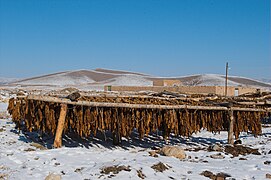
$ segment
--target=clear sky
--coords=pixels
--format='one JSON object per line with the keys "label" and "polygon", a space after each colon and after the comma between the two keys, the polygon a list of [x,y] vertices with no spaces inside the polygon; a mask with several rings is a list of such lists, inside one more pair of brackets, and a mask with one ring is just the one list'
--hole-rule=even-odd
{"label": "clear sky", "polygon": [[0,0],[0,77],[27,77],[60,71],[82,69],[108,68],[134,71],[163,76],[178,76],[207,73],[220,74],[225,74],[225,62],[229,62],[231,68],[228,74],[256,78],[271,78],[270,27],[270,0]]}

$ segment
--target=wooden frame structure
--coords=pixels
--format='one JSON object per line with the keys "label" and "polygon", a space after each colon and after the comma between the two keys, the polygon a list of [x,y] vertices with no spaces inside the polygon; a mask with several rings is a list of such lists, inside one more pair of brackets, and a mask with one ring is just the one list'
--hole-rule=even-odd
{"label": "wooden frame structure", "polygon": [[[46,132],[50,132],[55,135],[54,147],[58,148],[62,146],[62,134],[69,129],[81,136],[88,136],[91,132],[95,135],[97,130],[105,131],[108,130],[113,133],[113,144],[119,144],[122,136],[129,136],[133,129],[138,129],[141,138],[146,134],[157,129],[162,131],[165,138],[172,132],[181,135],[190,135],[205,127],[209,131],[216,132],[228,130],[228,143],[233,145],[234,137],[238,138],[240,131],[251,131],[256,136],[261,133],[261,128],[260,119],[267,114],[271,112],[271,108],[265,106],[257,107],[237,107],[231,106],[227,107],[210,105],[197,105],[181,104],[177,105],[143,104],[118,103],[106,102],[95,102],[83,100],[73,101],[66,98],[36,95],[30,95],[26,97],[19,97],[10,100],[8,109],[10,114],[12,114],[13,121],[19,126],[21,121],[25,121],[28,131],[39,130]],[[237,123],[244,123],[244,127]],[[92,122],[96,125],[91,125]]]}

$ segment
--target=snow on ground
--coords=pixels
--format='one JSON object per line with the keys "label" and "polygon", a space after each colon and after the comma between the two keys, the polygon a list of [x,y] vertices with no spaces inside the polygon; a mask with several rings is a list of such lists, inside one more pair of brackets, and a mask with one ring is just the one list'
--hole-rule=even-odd
{"label": "snow on ground", "polygon": [[82,91],[104,91],[104,85],[95,85],[83,84],[79,86],[72,86],[70,87],[74,87]]}
{"label": "snow on ground", "polygon": [[10,97],[13,96],[10,92],[11,91],[0,89],[0,102],[7,102]]}
{"label": "snow on ground", "polygon": [[[7,179],[43,179],[51,173],[61,175],[62,179],[139,179],[138,174],[140,169],[145,176],[145,179],[209,179],[199,174],[206,170],[216,173],[223,172],[231,175],[231,179],[265,179],[266,174],[271,172],[271,165],[263,163],[271,160],[271,156],[270,152],[271,146],[271,128],[264,128],[262,137],[254,138],[252,134],[243,133],[241,136],[242,143],[253,148],[258,148],[261,155],[250,155],[235,157],[229,154],[221,153],[225,159],[214,159],[210,157],[213,154],[217,154],[217,152],[209,152],[205,150],[193,151],[188,151],[197,148],[205,148],[214,143],[226,144],[227,132],[222,132],[216,135],[203,131],[189,138],[171,138],[169,143],[181,146],[186,149],[187,158],[183,161],[176,158],[158,155],[158,157],[151,157],[148,152],[152,151],[150,147],[161,146],[165,144],[158,136],[154,136],[140,140],[135,138],[130,142],[124,139],[122,147],[113,146],[111,141],[105,142],[94,137],[88,142],[79,141],[78,145],[70,146],[68,142],[64,142],[65,147],[58,149],[42,149],[36,148],[33,143],[34,138],[28,134],[18,133],[10,119],[0,119],[0,178]],[[101,174],[102,168],[114,165],[124,165],[131,170],[121,171],[117,174]],[[162,172],[157,172],[150,167],[159,162],[164,163],[169,169]],[[0,103],[0,111],[6,111],[7,103]]]}
{"label": "snow on ground", "polygon": [[[199,81],[201,86],[224,86],[225,84],[225,77],[221,76],[222,75],[210,74],[205,74],[201,76]],[[228,80],[228,86],[237,86],[240,84],[233,81]]]}
{"label": "snow on ground", "polygon": [[153,86],[153,81],[147,79],[143,76],[137,75],[133,75],[125,74],[127,75],[122,75],[118,77],[112,79],[111,78],[109,82],[106,82],[103,84],[107,85],[124,86]]}
{"label": "snow on ground", "polygon": [[3,84],[4,84],[8,83],[13,82],[21,79],[17,78],[10,78],[0,77],[0,85]]}
{"label": "snow on ground", "polygon": [[58,74],[50,76],[41,77],[36,79],[26,80],[19,83],[19,84],[24,85],[42,85],[59,86],[75,85],[87,83],[91,83],[96,82],[92,79],[87,77],[88,76],[73,77],[65,75],[67,73],[60,73],[62,74]]}
{"label": "snow on ground", "polygon": [[0,112],[6,111],[8,104],[3,102],[0,102]]}

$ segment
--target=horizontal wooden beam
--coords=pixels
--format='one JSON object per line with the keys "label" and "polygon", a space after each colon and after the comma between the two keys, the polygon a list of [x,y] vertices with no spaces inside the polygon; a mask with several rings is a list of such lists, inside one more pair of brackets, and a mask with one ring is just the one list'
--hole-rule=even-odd
{"label": "horizontal wooden beam", "polygon": [[235,100],[240,100],[249,101],[262,100],[266,100],[271,98],[271,94],[269,94],[264,96],[258,97],[244,97],[246,96],[242,97],[244,96],[238,96],[232,98]]}
{"label": "horizontal wooden beam", "polygon": [[265,102],[257,102],[249,101],[245,101],[243,102],[237,102],[237,104],[244,105],[256,105],[254,106],[258,105],[256,106],[262,106],[268,104]]}
{"label": "horizontal wooden beam", "polygon": [[61,98],[48,96],[38,95],[30,95],[26,97],[26,98],[30,100],[36,100],[48,102],[62,103],[76,105],[80,105],[94,107],[113,107],[128,108],[132,108],[153,109],[181,109],[202,110],[211,110],[226,111],[230,109],[234,111],[245,111],[258,112],[262,112],[271,111],[271,109],[268,110],[264,109],[250,108],[232,107],[230,108],[218,106],[203,106],[183,105],[163,105],[143,104],[138,104],[118,103],[97,102],[83,101],[79,101],[75,102],[65,98]]}

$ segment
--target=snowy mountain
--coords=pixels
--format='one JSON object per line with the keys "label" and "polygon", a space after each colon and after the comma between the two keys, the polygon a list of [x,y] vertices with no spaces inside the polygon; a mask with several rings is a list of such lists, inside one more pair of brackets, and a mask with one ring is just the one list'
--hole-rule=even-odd
{"label": "snowy mountain", "polygon": [[262,78],[261,80],[260,78],[260,81],[271,84],[271,79],[266,78]]}
{"label": "snowy mountain", "polygon": [[6,84],[9,83],[20,80],[17,78],[10,78],[0,77],[0,85]]}
{"label": "snowy mountain", "polygon": [[[87,87],[99,86],[100,88],[105,85],[126,86],[152,86],[154,80],[165,79],[180,80],[184,86],[224,86],[225,82],[225,75],[213,74],[194,75],[179,77],[157,77],[140,73],[124,71],[117,70],[101,69],[100,68],[93,70],[78,70],[61,72],[34,77],[29,78],[15,81],[2,81],[6,84],[20,86],[43,86],[64,87],[66,86],[83,87],[89,88]],[[257,80],[247,78],[243,77],[231,76],[228,79],[228,85],[231,86],[255,87],[264,88],[271,88],[271,84]]]}

